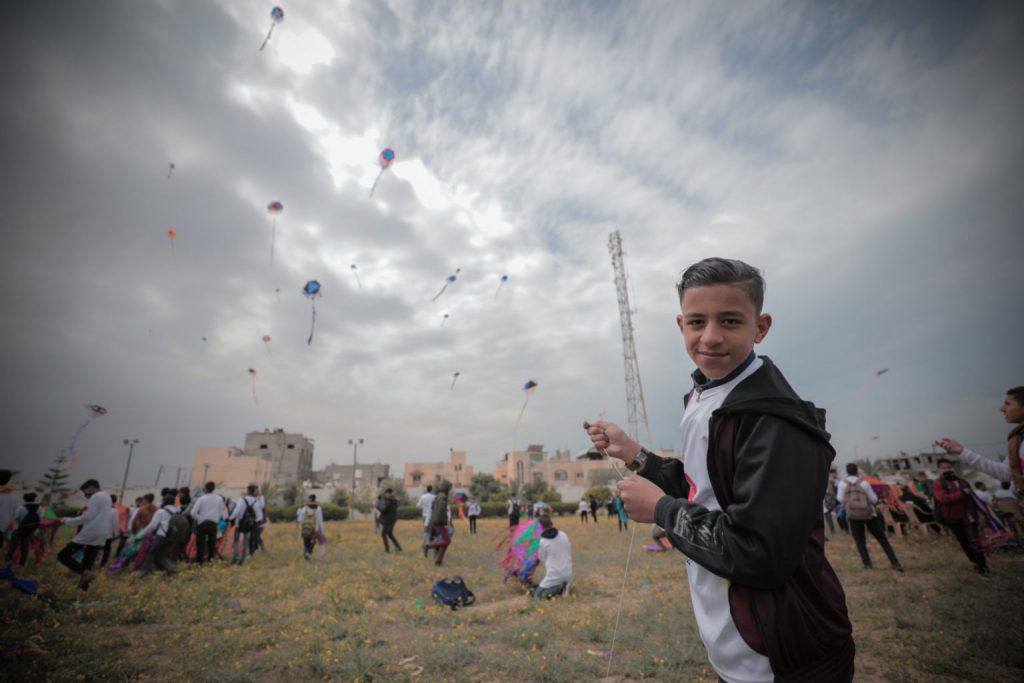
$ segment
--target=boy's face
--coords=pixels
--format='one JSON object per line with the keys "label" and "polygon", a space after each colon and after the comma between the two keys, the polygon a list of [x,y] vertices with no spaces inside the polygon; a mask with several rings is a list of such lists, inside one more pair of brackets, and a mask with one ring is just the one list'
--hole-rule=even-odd
{"label": "boy's face", "polygon": [[772,321],[769,314],[758,314],[754,304],[746,290],[738,286],[722,284],[689,288],[685,290],[681,302],[681,314],[677,316],[677,323],[683,335],[688,354],[704,375],[710,379],[719,379],[726,376],[749,356],[754,344],[760,342],[766,336]]}
{"label": "boy's face", "polygon": [[1024,422],[1024,407],[1012,396],[1007,394],[1001,407],[1000,410],[1004,415],[1006,422],[1017,424]]}

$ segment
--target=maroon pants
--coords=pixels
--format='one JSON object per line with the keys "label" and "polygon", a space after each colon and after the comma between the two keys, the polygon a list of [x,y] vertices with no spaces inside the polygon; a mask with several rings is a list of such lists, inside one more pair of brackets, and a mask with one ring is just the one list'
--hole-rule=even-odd
{"label": "maroon pants", "polygon": [[441,536],[441,539],[431,542],[426,547],[437,550],[435,564],[439,566],[442,564],[447,549],[451,541],[448,531],[447,524],[438,524],[434,526],[435,532]]}

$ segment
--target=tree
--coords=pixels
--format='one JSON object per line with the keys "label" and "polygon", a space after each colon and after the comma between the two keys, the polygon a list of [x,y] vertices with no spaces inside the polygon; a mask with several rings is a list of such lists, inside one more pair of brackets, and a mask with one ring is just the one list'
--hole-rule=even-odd
{"label": "tree", "polygon": [[583,498],[589,502],[590,497],[593,496],[596,500],[599,506],[602,506],[614,497],[614,495],[609,487],[604,485],[596,485],[591,487],[584,493]]}
{"label": "tree", "polygon": [[544,480],[537,480],[521,486],[520,495],[523,499],[528,501],[543,500],[543,495],[549,491],[549,485]]}
{"label": "tree", "polygon": [[36,487],[36,491],[41,494],[43,503],[48,505],[51,501],[52,495],[65,490],[67,486],[66,457],[63,452],[55,459],[54,464],[43,476],[39,483]]}
{"label": "tree", "polygon": [[493,475],[486,473],[473,474],[469,488],[470,495],[479,502],[486,502],[490,500],[492,496],[502,490],[502,486]]}
{"label": "tree", "polygon": [[279,491],[284,504],[290,506],[295,504],[301,493],[301,489],[298,483],[293,481],[285,486]]}
{"label": "tree", "polygon": [[386,489],[391,488],[400,506],[409,505],[410,501],[402,479],[398,478],[389,478],[381,481],[379,489],[382,493]]}
{"label": "tree", "polygon": [[336,488],[331,497],[331,501],[332,503],[341,507],[348,507],[348,494],[346,490],[341,488]]}

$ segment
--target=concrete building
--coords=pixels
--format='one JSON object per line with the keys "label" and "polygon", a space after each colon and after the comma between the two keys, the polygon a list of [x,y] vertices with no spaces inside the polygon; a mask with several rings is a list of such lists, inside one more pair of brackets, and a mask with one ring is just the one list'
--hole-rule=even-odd
{"label": "concrete building", "polygon": [[250,484],[264,485],[270,482],[271,474],[271,462],[263,458],[247,454],[237,447],[198,447],[196,449],[189,486],[193,488],[202,485],[208,481],[214,481],[219,488],[243,488]]}
{"label": "concrete building", "polygon": [[313,473],[313,480],[318,483],[332,486],[338,489],[352,490],[353,486],[357,490],[365,486],[375,488],[379,486],[382,481],[390,477],[390,465],[379,463],[358,463],[354,468],[352,464],[340,465],[332,463],[323,469]]}
{"label": "concrete building", "polygon": [[312,479],[312,470],[314,445],[313,440],[302,435],[286,433],[283,429],[278,428],[273,430],[267,429],[246,434],[245,443],[243,450],[245,455],[261,458],[270,462],[270,484],[282,484],[293,481],[306,481]]}
{"label": "concrete building", "polygon": [[456,490],[468,488],[474,472],[473,466],[466,464],[466,452],[450,449],[448,461],[430,462],[413,462],[406,464],[403,482],[404,487],[410,496],[418,496],[425,490],[426,485],[431,485],[442,478],[451,482]]}
{"label": "concrete building", "polygon": [[[592,448],[579,453],[573,458],[568,451],[556,451],[549,456],[540,444],[530,444],[525,451],[516,451],[505,453],[495,466],[495,477],[502,486],[511,488],[541,481],[561,494],[563,501],[578,500],[588,488],[598,485],[612,485],[621,478],[619,473],[627,474],[621,461],[614,460],[619,469],[617,473],[612,461]],[[665,457],[677,457],[672,450],[658,450],[655,454]]]}

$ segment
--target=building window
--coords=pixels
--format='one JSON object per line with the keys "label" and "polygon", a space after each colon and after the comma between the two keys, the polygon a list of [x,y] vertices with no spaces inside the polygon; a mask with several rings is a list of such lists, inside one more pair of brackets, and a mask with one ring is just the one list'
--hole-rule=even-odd
{"label": "building window", "polygon": [[533,461],[538,462],[542,462],[544,458],[542,453],[531,453],[530,456],[530,460]]}
{"label": "building window", "polygon": [[412,476],[412,481],[415,483],[419,483],[421,480],[421,475],[417,474],[413,475]]}
{"label": "building window", "polygon": [[582,472],[576,472],[576,478],[579,479],[584,477],[584,473]]}
{"label": "building window", "polygon": [[268,447],[268,445],[266,444],[260,444],[259,448],[262,449],[267,449]]}
{"label": "building window", "polygon": [[294,444],[288,444],[287,447],[289,449],[294,449]]}
{"label": "building window", "polygon": [[568,479],[568,473],[562,470],[556,470],[554,473],[554,479],[557,481],[564,481]]}

